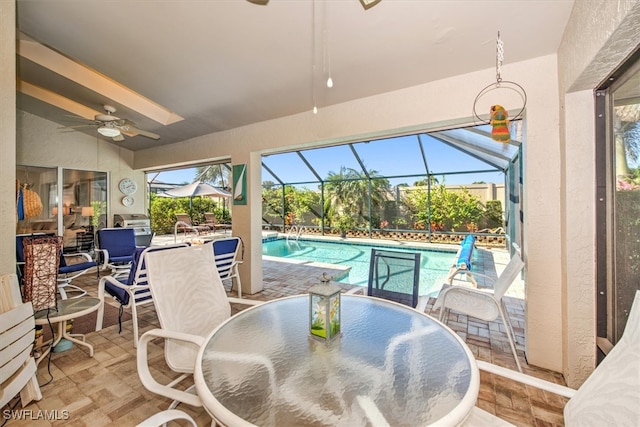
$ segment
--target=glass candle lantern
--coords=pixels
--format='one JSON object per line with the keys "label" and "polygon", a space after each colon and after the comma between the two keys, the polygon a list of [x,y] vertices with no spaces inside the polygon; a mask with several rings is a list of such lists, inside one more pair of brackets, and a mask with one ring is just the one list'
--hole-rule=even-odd
{"label": "glass candle lantern", "polygon": [[340,335],[341,322],[340,303],[340,287],[327,283],[314,286],[309,289],[309,329],[311,337],[327,342]]}

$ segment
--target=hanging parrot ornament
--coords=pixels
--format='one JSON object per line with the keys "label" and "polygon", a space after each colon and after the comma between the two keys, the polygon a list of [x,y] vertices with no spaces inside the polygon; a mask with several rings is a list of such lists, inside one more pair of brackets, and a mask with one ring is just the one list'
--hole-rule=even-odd
{"label": "hanging parrot ornament", "polygon": [[508,113],[505,108],[500,105],[495,105],[491,107],[490,119],[490,123],[492,127],[491,136],[494,141],[504,143],[508,143],[510,140],[510,134],[508,126]]}

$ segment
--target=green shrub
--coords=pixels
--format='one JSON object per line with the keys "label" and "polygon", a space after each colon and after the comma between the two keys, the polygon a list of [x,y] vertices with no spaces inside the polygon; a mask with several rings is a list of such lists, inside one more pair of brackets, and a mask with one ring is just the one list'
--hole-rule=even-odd
{"label": "green shrub", "polygon": [[180,198],[173,198],[159,197],[154,194],[151,198],[150,208],[151,226],[153,232],[159,235],[164,234],[173,234],[176,221],[175,213],[185,213],[189,214],[193,224],[204,223],[205,221],[204,213],[214,213],[219,222],[224,223],[232,222],[230,216],[228,209],[223,210],[213,199],[205,197],[194,197],[191,202],[191,205],[188,197]]}

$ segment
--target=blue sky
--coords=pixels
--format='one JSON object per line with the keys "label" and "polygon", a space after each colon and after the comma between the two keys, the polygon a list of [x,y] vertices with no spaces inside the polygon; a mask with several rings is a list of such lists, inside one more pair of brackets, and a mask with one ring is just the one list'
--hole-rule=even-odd
{"label": "blue sky", "polygon": [[[367,169],[376,171],[383,176],[398,176],[418,174],[424,174],[425,166],[416,136],[412,135],[367,143],[356,143],[354,146]],[[429,168],[441,182],[441,173],[486,170],[493,168],[481,161],[424,135],[422,141]],[[326,177],[329,172],[338,172],[341,165],[358,170],[360,167],[350,148],[345,145],[302,151],[305,157],[321,177]],[[262,161],[285,182],[301,182],[316,181],[315,177],[296,153],[285,153],[265,157]],[[475,174],[446,175],[446,184],[469,184],[475,181],[493,182],[500,184],[504,182],[503,174],[498,172]],[[192,182],[196,177],[195,168],[161,172],[157,180],[167,183],[183,184]],[[392,185],[403,183],[411,184],[419,178],[405,177],[390,180]],[[263,180],[276,181],[263,169]],[[309,188],[315,186],[310,183]]]}

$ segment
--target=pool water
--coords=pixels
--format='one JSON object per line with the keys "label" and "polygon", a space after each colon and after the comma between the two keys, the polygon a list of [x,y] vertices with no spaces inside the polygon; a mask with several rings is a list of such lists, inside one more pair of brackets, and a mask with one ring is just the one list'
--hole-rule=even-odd
{"label": "pool water", "polygon": [[[436,296],[442,285],[442,280],[455,262],[456,247],[448,251],[409,247],[397,248],[393,246],[357,244],[346,242],[331,242],[301,239],[297,241],[293,240],[280,239],[263,242],[262,247],[263,255],[316,262],[349,266],[351,270],[345,276],[334,279],[339,282],[367,287],[370,262],[371,248],[395,249],[404,251],[408,250],[421,253],[420,288],[420,295]],[[472,257],[476,258],[476,250]]]}

